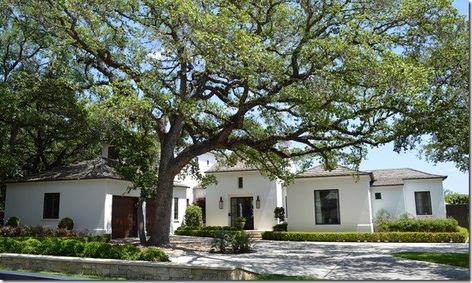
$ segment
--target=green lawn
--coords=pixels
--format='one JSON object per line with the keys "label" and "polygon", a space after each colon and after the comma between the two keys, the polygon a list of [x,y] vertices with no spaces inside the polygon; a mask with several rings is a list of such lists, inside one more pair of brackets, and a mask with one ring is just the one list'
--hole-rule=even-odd
{"label": "green lawn", "polygon": [[398,257],[415,260],[431,262],[436,263],[446,264],[455,266],[469,268],[469,253],[458,253],[426,252],[398,252],[391,255]]}
{"label": "green lawn", "polygon": [[315,280],[319,280],[319,279],[315,277],[303,276],[291,275],[271,274],[257,274],[254,279],[257,280],[273,281],[282,280],[288,280],[292,281],[299,280],[308,280],[310,281]]}

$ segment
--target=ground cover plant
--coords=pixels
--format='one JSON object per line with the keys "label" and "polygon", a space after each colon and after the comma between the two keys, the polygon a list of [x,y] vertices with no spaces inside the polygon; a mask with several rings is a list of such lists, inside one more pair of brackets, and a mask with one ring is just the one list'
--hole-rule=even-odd
{"label": "ground cover plant", "polygon": [[469,268],[469,253],[435,252],[398,252],[391,255],[398,257],[414,260],[446,264],[460,267]]}
{"label": "ground cover plant", "polygon": [[244,231],[235,231],[221,230],[217,230],[212,243],[210,252],[217,253],[247,253],[253,251],[253,241],[251,237]]}
{"label": "ground cover plant", "polygon": [[456,232],[438,232],[434,233],[430,232],[381,232],[369,233],[347,232],[279,232],[267,231],[262,233],[262,239],[267,240],[301,241],[316,241],[339,242],[401,242],[455,242],[462,243],[466,241],[467,237],[464,233]]}
{"label": "ground cover plant", "polygon": [[113,244],[105,242],[103,238],[96,237],[67,238],[51,237],[39,238],[5,237],[0,237],[0,252],[9,253],[35,254],[48,255],[82,257],[133,260],[158,261],[169,261],[167,256],[161,249],[150,247],[142,248],[129,244]]}

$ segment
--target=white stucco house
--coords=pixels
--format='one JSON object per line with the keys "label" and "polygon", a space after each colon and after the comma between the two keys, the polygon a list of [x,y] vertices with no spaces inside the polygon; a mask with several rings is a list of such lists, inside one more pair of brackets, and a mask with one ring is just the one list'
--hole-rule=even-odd
{"label": "white stucco house", "polygon": [[215,175],[217,182],[206,189],[206,225],[234,226],[236,217],[243,216],[247,219],[245,229],[262,230],[270,230],[278,222],[274,217],[274,207],[285,207],[289,231],[373,231],[373,222],[376,215],[382,209],[387,211],[393,218],[405,213],[417,217],[426,217],[445,218],[446,214],[442,183],[446,176],[431,174],[408,168],[365,171],[354,171],[341,166],[331,171],[325,171],[322,166],[317,166],[297,176],[293,183],[284,188],[278,180],[272,181],[262,175],[255,169],[240,163],[232,167],[220,166],[216,164],[205,173]]}
{"label": "white stucco house", "polygon": [[[198,157],[201,173],[215,175],[217,182],[206,189],[201,188],[197,181],[188,176],[178,176],[174,181],[173,201],[171,217],[171,233],[183,223],[186,207],[197,199],[206,198],[206,226],[235,226],[237,216],[246,217],[245,230],[270,230],[278,222],[274,217],[274,208],[279,207],[285,208],[289,231],[373,231],[373,220],[380,210],[386,211],[394,218],[406,212],[412,216],[446,218],[442,183],[446,176],[430,174],[412,169],[390,169],[366,171],[354,171],[341,166],[331,171],[325,171],[321,166],[317,166],[297,176],[291,184],[285,187],[279,180],[269,180],[256,169],[240,163],[230,167],[222,166],[216,162],[212,153]],[[57,227],[58,221],[66,216],[72,218],[76,229],[96,234],[109,233],[114,238],[137,236],[137,206],[139,191],[128,191],[131,183],[118,174],[114,167],[115,161],[108,158],[108,151],[105,146],[101,157],[58,168],[7,183],[5,205],[5,219],[14,216],[19,217],[23,225],[36,225]],[[149,202],[144,204],[146,227],[148,231],[155,221],[150,213],[146,213],[153,203]]]}
{"label": "white stucco house", "polygon": [[[20,217],[22,225],[34,225],[56,227],[60,219],[67,217],[73,218],[75,229],[95,234],[110,233],[113,238],[130,237],[137,237],[137,206],[139,191],[134,190],[128,191],[131,184],[113,168],[114,161],[108,158],[108,151],[104,150],[101,157],[76,163],[69,166],[57,168],[21,179],[8,182],[6,188],[5,211],[5,220],[12,216]],[[183,223],[186,207],[194,201],[194,196],[201,197],[203,191],[195,180],[183,179],[176,178],[174,182],[171,227],[171,233]],[[145,207],[153,205],[144,203],[144,207],[146,229],[149,230],[153,222],[153,217]],[[209,157],[202,156],[200,167],[204,170],[209,169]]]}

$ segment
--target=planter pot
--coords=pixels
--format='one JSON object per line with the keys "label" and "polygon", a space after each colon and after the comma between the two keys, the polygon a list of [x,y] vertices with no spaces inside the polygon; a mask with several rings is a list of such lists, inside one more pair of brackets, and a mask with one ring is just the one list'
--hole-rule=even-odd
{"label": "planter pot", "polygon": [[243,229],[246,223],[247,222],[239,222],[236,224],[240,227],[239,228]]}

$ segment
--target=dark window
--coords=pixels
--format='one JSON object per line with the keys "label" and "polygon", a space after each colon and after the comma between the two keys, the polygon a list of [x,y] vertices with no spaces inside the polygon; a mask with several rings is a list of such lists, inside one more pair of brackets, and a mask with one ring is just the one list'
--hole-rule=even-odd
{"label": "dark window", "polygon": [[238,188],[243,188],[243,177],[239,177],[238,180]]}
{"label": "dark window", "polygon": [[190,200],[188,199],[186,199],[186,206],[188,207],[190,204]]}
{"label": "dark window", "polygon": [[210,161],[208,160],[206,160],[207,167],[209,165]]}
{"label": "dark window", "polygon": [[417,215],[432,215],[431,199],[429,191],[423,191],[419,192],[415,192],[415,196],[416,212]]}
{"label": "dark window", "polygon": [[382,199],[381,193],[375,193],[375,199]]}
{"label": "dark window", "polygon": [[60,193],[46,193],[44,194],[43,215],[43,219],[58,219],[59,217],[59,209]]}
{"label": "dark window", "polygon": [[179,213],[178,208],[178,200],[179,200],[178,198],[174,198],[174,220],[178,220]]}
{"label": "dark window", "polygon": [[337,189],[335,190],[314,190],[315,200],[315,216],[316,224],[340,224],[339,205],[339,194]]}

